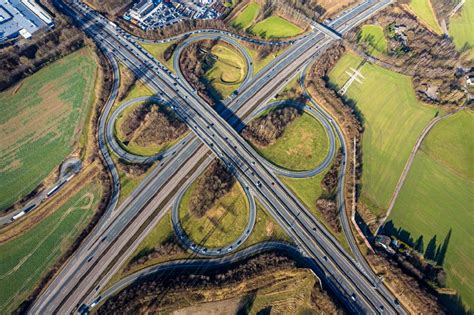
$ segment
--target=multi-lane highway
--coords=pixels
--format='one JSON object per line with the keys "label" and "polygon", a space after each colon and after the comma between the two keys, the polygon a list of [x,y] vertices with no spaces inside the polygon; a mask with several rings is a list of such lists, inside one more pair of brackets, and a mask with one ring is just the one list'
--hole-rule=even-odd
{"label": "multi-lane highway", "polygon": [[[287,232],[294,238],[305,253],[320,265],[325,282],[340,294],[340,298],[354,311],[363,312],[383,312],[394,313],[401,312],[394,303],[391,295],[375,288],[373,282],[342,249],[327,231],[309,215],[306,210],[279,181],[269,169],[259,161],[259,156],[239,135],[226,120],[234,122],[247,113],[270,94],[272,90],[282,85],[282,81],[328,44],[330,40],[318,32],[300,41],[299,51],[277,63],[274,67],[263,72],[263,77],[256,78],[246,91],[250,97],[236,98],[234,104],[242,105],[234,116],[221,117],[181,83],[158,66],[155,61],[112,29],[92,18],[93,23],[81,25],[93,38],[110,49],[118,59],[128,66],[159,93],[163,93],[169,102],[173,103],[177,112],[207,147],[237,171],[238,176],[258,197],[267,207]],[[119,244],[121,239],[126,238],[123,234],[110,236],[117,239],[109,246],[94,249],[101,257],[91,256],[86,260],[94,263],[91,268],[83,268],[84,261],[79,259],[76,268],[66,268],[65,276],[60,274],[59,281],[55,281],[35,304],[34,311],[69,311],[76,306],[75,301],[80,302],[84,294],[89,294],[90,287],[101,274],[98,261],[108,263],[113,260],[111,247]],[[340,34],[389,3],[368,1],[348,14],[335,20],[334,25]],[[82,22],[83,17],[79,7],[75,7],[76,18]],[[181,168],[177,168],[177,173],[183,173]],[[164,198],[164,191],[157,194]],[[171,181],[162,187],[168,187]],[[70,9],[63,7],[65,11]]]}

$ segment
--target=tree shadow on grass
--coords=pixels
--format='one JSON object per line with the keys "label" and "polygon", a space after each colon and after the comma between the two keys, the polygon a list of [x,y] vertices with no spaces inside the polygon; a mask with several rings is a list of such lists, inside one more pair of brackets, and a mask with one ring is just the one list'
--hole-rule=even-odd
{"label": "tree shadow on grass", "polygon": [[450,228],[445,237],[442,243],[438,243],[436,234],[429,241],[425,250],[424,248],[424,236],[420,235],[415,241],[410,232],[400,227],[397,228],[394,224],[392,219],[384,224],[380,231],[380,234],[384,234],[395,238],[405,243],[417,251],[424,256],[424,258],[435,262],[439,266],[443,266],[446,256],[448,248],[452,233],[452,229]]}

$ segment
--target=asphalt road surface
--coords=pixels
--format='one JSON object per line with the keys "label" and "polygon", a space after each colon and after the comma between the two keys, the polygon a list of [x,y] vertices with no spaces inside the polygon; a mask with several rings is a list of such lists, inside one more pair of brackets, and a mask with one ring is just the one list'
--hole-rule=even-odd
{"label": "asphalt road surface", "polygon": [[[109,45],[114,55],[136,72],[142,74],[142,79],[156,90],[161,91],[176,104],[176,110],[195,132],[202,141],[218,156],[222,155],[224,160],[236,169],[241,180],[247,183],[265,205],[305,252],[320,265],[326,283],[334,289],[352,310],[362,312],[383,312],[394,313],[401,312],[393,302],[393,297],[375,288],[364,272],[360,270],[322,226],[308,215],[304,208],[265,166],[258,161],[258,156],[223,118],[219,116],[173,77],[169,75],[141,51],[116,34],[106,25],[100,25],[99,30],[93,25],[86,30],[102,45]],[[282,77],[288,76],[288,72],[293,71],[328,44],[330,40],[320,34],[315,34],[302,40],[301,53],[296,53],[269,71],[274,72],[262,80],[256,80],[253,102],[261,100],[269,91],[282,84],[275,79],[277,74]],[[39,304],[38,310],[73,310],[75,301],[80,301],[82,292],[88,293],[91,282],[85,280],[90,274],[97,278],[96,270],[89,268],[84,276],[77,270],[71,274],[73,279],[69,278],[69,283],[80,280],[79,285],[67,286],[51,295],[45,300],[43,295],[35,306]],[[359,6],[348,14],[335,20],[340,22],[340,33],[358,23],[388,3],[371,1]],[[239,108],[247,111],[255,106],[250,98]],[[101,263],[105,260],[114,258],[104,253],[101,257]],[[114,237],[114,244],[120,243],[115,238],[125,238],[123,233]],[[95,260],[94,269],[98,264],[93,255],[89,262]],[[75,293],[69,294],[74,287]],[[101,32],[108,35],[102,37]],[[170,180],[165,187],[169,187]]]}

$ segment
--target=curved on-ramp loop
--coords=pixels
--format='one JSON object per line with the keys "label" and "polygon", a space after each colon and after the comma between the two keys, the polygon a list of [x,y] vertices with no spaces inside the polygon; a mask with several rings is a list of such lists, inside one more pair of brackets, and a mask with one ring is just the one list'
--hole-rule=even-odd
{"label": "curved on-ramp loop", "polygon": [[[285,169],[274,164],[261,156],[261,161],[263,163],[277,174],[287,177],[296,178],[302,178],[311,177],[321,173],[324,170],[330,165],[334,157],[336,150],[336,139],[335,134],[330,122],[326,117],[312,107],[296,101],[290,100],[282,100],[274,102],[268,104],[255,110],[244,120],[244,124],[246,124],[263,112],[269,109],[287,105],[300,109],[311,116],[321,124],[325,130],[329,141],[329,150],[325,158],[321,163],[310,170],[302,171],[296,171]],[[240,129],[244,127],[243,125],[238,127]]]}
{"label": "curved on-ramp loop", "polygon": [[195,180],[203,173],[194,174],[188,184],[182,187],[178,193],[172,209],[172,224],[176,235],[182,244],[183,244],[192,251],[200,255],[210,257],[221,256],[234,251],[241,245],[242,245],[252,232],[256,221],[256,206],[254,197],[247,186],[240,180],[238,176],[236,177],[244,191],[249,204],[249,220],[242,234],[231,243],[219,248],[208,248],[200,244],[195,244],[188,236],[181,226],[179,215],[179,210],[182,198],[184,194]]}
{"label": "curved on-ramp loop", "polygon": [[199,41],[206,40],[218,40],[223,41],[227,43],[235,48],[244,56],[246,63],[247,71],[245,77],[236,91],[240,91],[243,87],[247,85],[253,77],[253,62],[252,58],[246,49],[239,43],[234,39],[224,34],[214,33],[201,33],[193,37],[188,38],[178,45],[173,56],[173,66],[176,72],[177,77],[181,79],[186,87],[190,91],[196,91],[189,83],[185,78],[181,70],[180,65],[180,57],[184,49],[192,43]]}

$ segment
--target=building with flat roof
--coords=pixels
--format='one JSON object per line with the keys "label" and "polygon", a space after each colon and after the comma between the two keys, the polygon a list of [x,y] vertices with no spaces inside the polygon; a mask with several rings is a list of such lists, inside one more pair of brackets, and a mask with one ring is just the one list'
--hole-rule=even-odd
{"label": "building with flat roof", "polygon": [[22,36],[25,38],[29,38],[34,33],[40,29],[47,27],[52,27],[54,23],[50,15],[33,0],[0,0],[0,42]]}

